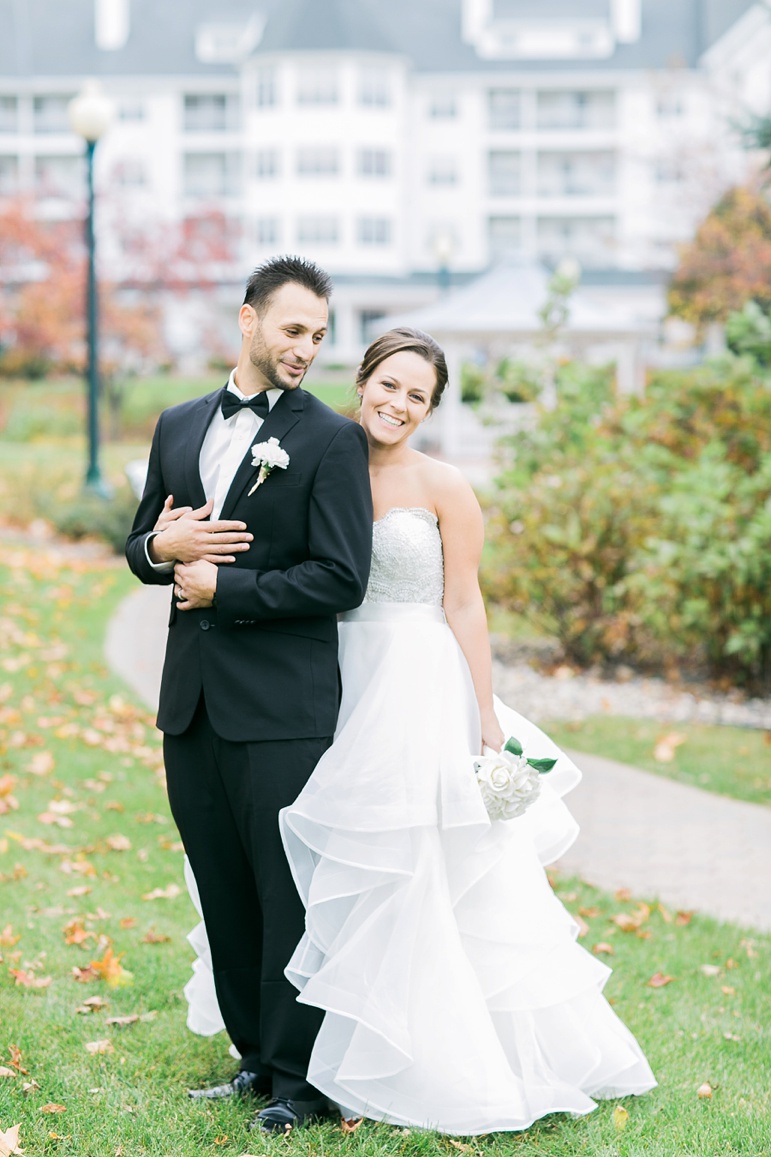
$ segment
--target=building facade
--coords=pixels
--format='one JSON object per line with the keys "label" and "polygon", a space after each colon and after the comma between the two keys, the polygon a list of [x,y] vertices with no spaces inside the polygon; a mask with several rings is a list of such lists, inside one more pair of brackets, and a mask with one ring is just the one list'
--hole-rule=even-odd
{"label": "building facade", "polygon": [[[82,146],[68,129],[67,106],[86,78],[99,78],[116,105],[116,120],[97,150],[101,254],[114,272],[135,284],[150,273],[128,238],[216,218],[231,240],[225,251],[191,260],[184,276],[219,286],[228,309],[249,268],[275,252],[302,252],[331,269],[337,284],[334,340],[324,347],[327,360],[348,362],[357,356],[370,324],[384,315],[422,305],[449,283],[472,277],[508,255],[554,263],[572,256],[595,281],[618,287],[661,286],[695,224],[724,189],[746,177],[748,160],[735,127],[750,114],[771,109],[771,17],[766,6],[746,0],[394,0],[385,6],[370,0],[115,0],[0,0],[0,198],[31,197],[40,214],[58,218],[83,211]],[[182,324],[176,340],[187,347],[198,327]]]}

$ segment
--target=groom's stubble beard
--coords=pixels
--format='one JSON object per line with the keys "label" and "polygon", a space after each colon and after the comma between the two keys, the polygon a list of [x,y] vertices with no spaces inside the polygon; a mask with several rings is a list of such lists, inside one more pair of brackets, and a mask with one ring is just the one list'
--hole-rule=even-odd
{"label": "groom's stubble beard", "polygon": [[300,386],[310,365],[305,365],[305,371],[302,378],[295,382],[286,382],[278,375],[278,368],[281,358],[271,356],[263,339],[261,331],[257,329],[254,334],[250,346],[249,353],[250,361],[255,368],[270,384],[270,388],[275,388],[284,391],[291,391]]}

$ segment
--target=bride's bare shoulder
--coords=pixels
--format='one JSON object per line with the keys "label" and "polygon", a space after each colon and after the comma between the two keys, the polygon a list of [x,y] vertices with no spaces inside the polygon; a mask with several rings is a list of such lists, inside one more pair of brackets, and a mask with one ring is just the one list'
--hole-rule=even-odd
{"label": "bride's bare shoulder", "polygon": [[455,466],[420,453],[417,465],[421,478],[421,483],[432,497],[437,512],[441,514],[442,508],[459,503],[472,503],[476,505],[477,501],[471,486],[461,471]]}

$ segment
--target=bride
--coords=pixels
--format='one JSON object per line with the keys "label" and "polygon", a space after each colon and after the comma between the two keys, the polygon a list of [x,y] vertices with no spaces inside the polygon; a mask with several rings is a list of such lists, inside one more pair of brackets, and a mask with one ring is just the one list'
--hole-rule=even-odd
{"label": "bride", "polygon": [[[471,488],[456,469],[413,450],[409,438],[438,405],[448,380],[445,358],[434,340],[417,330],[393,329],[367,349],[357,379],[361,423],[368,438],[375,517],[372,571],[365,602],[340,621],[340,660],[343,694],[336,737],[295,803],[280,814],[281,837],[306,911],[306,932],[286,970],[302,1001],[325,1011],[307,1078],[349,1118],[358,1117],[464,1135],[523,1129],[550,1112],[589,1113],[598,1099],[644,1093],[657,1083],[639,1047],[601,994],[611,970],[577,944],[577,926],[550,889],[543,867],[565,853],[578,831],[560,798],[581,779],[576,766],[537,727],[493,697],[489,641],[477,574],[483,543],[482,514]],[[524,815],[507,821],[490,821],[472,766],[483,745],[498,751],[512,735],[532,757],[556,759],[537,800]],[[201,924],[190,937],[200,955],[187,991],[192,1029],[211,1033],[221,1026],[207,963],[205,930]]]}

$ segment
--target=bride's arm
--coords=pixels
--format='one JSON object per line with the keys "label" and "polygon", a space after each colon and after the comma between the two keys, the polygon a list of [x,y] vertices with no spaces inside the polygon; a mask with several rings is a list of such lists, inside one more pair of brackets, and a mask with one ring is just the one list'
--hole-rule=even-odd
{"label": "bride's arm", "polygon": [[445,572],[444,611],[449,625],[455,635],[468,663],[479,708],[483,743],[497,751],[502,747],[505,737],[494,713],[493,702],[491,654],[485,609],[479,585],[478,572],[484,541],[484,528],[481,510],[472,489],[459,473],[453,470],[446,473],[437,502],[437,508],[443,545]]}

